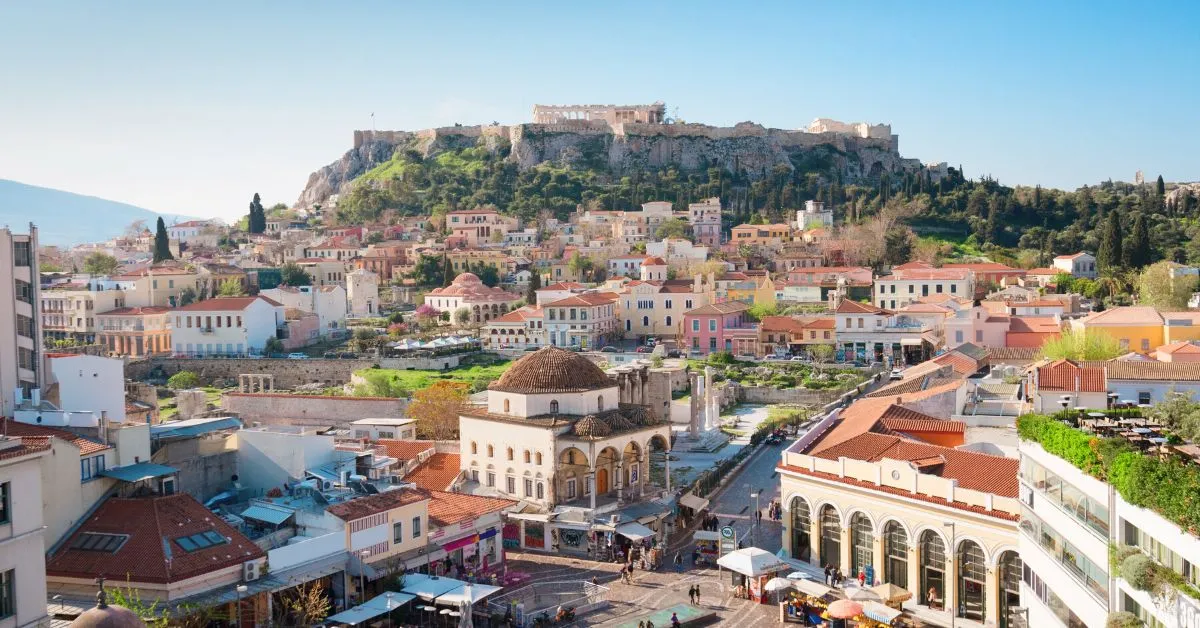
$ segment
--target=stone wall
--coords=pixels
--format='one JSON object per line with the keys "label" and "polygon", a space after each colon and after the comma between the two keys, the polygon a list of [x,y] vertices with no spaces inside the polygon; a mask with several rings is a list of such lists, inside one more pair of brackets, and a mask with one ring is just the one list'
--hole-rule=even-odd
{"label": "stone wall", "polygon": [[462,354],[453,354],[436,357],[413,357],[383,358],[378,361],[381,368],[403,370],[417,369],[426,370],[441,370],[458,368]]}
{"label": "stone wall", "polygon": [[[179,470],[178,475],[179,485],[176,490],[195,496],[199,501],[204,502],[230,486],[234,475],[238,473],[237,448],[231,444],[225,445],[226,439],[208,439],[194,438],[167,443],[154,452],[152,459],[156,463],[170,466]],[[229,440],[236,438],[230,435]]]}
{"label": "stone wall", "polygon": [[276,388],[294,388],[303,384],[319,383],[329,386],[343,385],[349,382],[354,371],[370,367],[379,362],[369,359],[341,360],[314,359],[300,360],[276,359],[241,359],[233,358],[181,359],[163,357],[132,363],[126,366],[126,377],[136,380],[143,380],[152,377],[168,377],[180,371],[187,370],[197,373],[203,382],[210,383],[215,380],[237,379],[239,375],[246,373],[273,374]]}
{"label": "stone wall", "polygon": [[312,395],[227,393],[222,396],[221,403],[223,410],[239,417],[248,425],[258,422],[267,425],[344,426],[356,420],[367,418],[401,418],[405,416],[407,400],[387,397],[351,397]]}
{"label": "stone wall", "polygon": [[762,386],[742,386],[734,383],[738,400],[744,403],[761,404],[825,405],[838,399],[846,391],[836,390],[810,390],[799,388],[782,389]]}

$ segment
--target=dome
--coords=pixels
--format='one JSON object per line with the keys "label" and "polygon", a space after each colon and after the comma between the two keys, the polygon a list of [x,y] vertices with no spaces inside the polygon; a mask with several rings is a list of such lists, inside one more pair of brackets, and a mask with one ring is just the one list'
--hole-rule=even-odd
{"label": "dome", "polygon": [[637,427],[633,422],[619,414],[614,414],[608,418],[607,421],[614,431],[623,431],[633,429]]}
{"label": "dome", "polygon": [[476,275],[469,272],[465,272],[456,276],[452,282],[455,285],[464,285],[481,284],[482,280]]}
{"label": "dome", "polygon": [[576,436],[587,438],[601,438],[612,434],[612,429],[606,424],[592,415],[588,415],[583,419],[577,422],[574,427],[574,432]]}
{"label": "dome", "polygon": [[76,617],[69,625],[73,628],[143,628],[147,625],[132,610],[119,606],[107,605],[105,593],[101,591],[97,597],[97,605],[85,611]]}
{"label": "dome", "polygon": [[578,392],[617,387],[616,382],[611,379],[595,364],[579,354],[548,345],[519,359],[495,382],[489,386],[489,390],[525,394],[568,392]]}

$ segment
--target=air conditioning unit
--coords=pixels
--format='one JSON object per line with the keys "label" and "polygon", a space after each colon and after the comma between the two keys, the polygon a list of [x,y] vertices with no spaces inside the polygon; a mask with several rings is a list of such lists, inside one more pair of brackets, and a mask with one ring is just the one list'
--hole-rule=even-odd
{"label": "air conditioning unit", "polygon": [[620,522],[621,518],[619,514],[610,514],[609,519],[610,525],[617,526]]}
{"label": "air conditioning unit", "polygon": [[260,570],[262,563],[260,562],[250,561],[250,562],[243,563],[243,579],[248,582],[258,580],[262,574]]}

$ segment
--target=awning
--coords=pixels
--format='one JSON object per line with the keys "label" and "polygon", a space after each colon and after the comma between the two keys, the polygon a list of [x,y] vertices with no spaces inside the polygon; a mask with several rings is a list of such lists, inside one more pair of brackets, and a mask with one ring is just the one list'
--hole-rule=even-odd
{"label": "awning", "polygon": [[415,598],[415,596],[403,593],[389,592],[371,599],[363,604],[329,617],[324,621],[353,625],[358,625],[396,609]]}
{"label": "awning", "polygon": [[794,588],[801,592],[811,596],[820,598],[827,594],[831,593],[833,589],[820,583],[810,579],[794,580]]}
{"label": "awning", "polygon": [[921,338],[904,338],[899,342],[903,346],[920,346],[923,342]]}
{"label": "awning", "polygon": [[616,532],[629,539],[635,541],[639,541],[645,538],[654,536],[654,531],[639,523],[635,522],[629,522],[621,525],[617,527]]}
{"label": "awning", "polygon": [[142,462],[124,466],[111,468],[99,473],[100,475],[116,479],[125,482],[134,482],[176,474],[178,470],[172,467],[148,462]]}
{"label": "awning", "polygon": [[863,610],[863,615],[871,619],[887,624],[889,624],[898,617],[903,614],[902,611],[897,610],[877,602],[865,601],[861,603]]}
{"label": "awning", "polygon": [[709,505],[709,500],[697,496],[690,492],[681,497],[679,500],[680,505],[696,511],[705,510]]}
{"label": "awning", "polygon": [[718,531],[696,530],[693,536],[693,541],[718,541],[720,538],[720,534]]}
{"label": "awning", "polygon": [[404,585],[401,592],[429,600],[433,600],[439,596],[461,587],[465,582],[452,578],[409,573],[404,576]]}
{"label": "awning", "polygon": [[246,518],[264,522],[277,526],[283,523],[289,518],[295,514],[292,510],[284,508],[255,504],[243,511],[239,516]]}
{"label": "awning", "polygon": [[501,590],[502,587],[479,584],[464,584],[464,585],[439,596],[435,599],[435,603],[440,604],[449,604],[458,605],[464,602],[473,604]]}

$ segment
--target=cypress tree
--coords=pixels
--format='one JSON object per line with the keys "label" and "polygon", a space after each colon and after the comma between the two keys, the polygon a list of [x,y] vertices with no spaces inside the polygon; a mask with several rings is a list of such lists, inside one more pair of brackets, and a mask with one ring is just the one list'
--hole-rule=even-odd
{"label": "cypress tree", "polygon": [[540,274],[535,268],[531,270],[530,281],[527,288],[526,295],[526,303],[532,306],[537,304],[537,291],[541,286],[541,279]]}
{"label": "cypress tree", "polygon": [[1132,226],[1128,244],[1124,250],[1126,265],[1130,268],[1141,268],[1150,263],[1151,247],[1144,213],[1139,213],[1135,216]]}
{"label": "cypress tree", "polygon": [[443,283],[442,281],[443,288],[449,286],[453,279],[451,269],[450,262],[447,254],[444,252],[443,257],[442,271],[443,277]]}
{"label": "cypress tree", "polygon": [[1156,182],[1156,193],[1159,198],[1165,197],[1165,183],[1161,175],[1158,175]]}
{"label": "cypress tree", "polygon": [[249,206],[248,227],[248,232],[254,234],[259,234],[265,232],[265,211],[261,203],[260,195],[256,192]]}
{"label": "cypress tree", "polygon": [[1121,264],[1123,258],[1120,234],[1121,229],[1119,212],[1114,210],[1108,213],[1101,237],[1101,242],[1097,257],[1097,261],[1100,267],[1106,271],[1117,269]]}
{"label": "cypress tree", "polygon": [[153,262],[157,263],[162,261],[175,259],[171,253],[169,243],[169,239],[163,218],[160,216],[157,220],[153,251]]}

